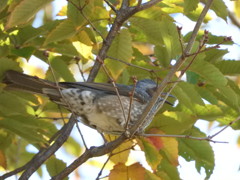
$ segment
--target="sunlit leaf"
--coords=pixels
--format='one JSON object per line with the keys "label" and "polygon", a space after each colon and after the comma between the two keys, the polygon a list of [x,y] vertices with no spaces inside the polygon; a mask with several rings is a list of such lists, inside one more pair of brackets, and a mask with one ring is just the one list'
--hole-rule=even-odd
{"label": "sunlit leaf", "polygon": [[56,56],[57,57],[53,56],[50,59],[51,67],[57,72],[60,77],[61,77],[66,81],[74,82],[75,80],[72,73],[70,71],[67,65],[60,57]]}
{"label": "sunlit leaf", "polygon": [[[126,163],[128,159],[130,152],[131,149],[133,145],[133,142],[129,141],[127,141],[123,143],[111,152],[113,153],[111,154],[115,154],[114,155],[110,157],[110,160],[115,164],[122,163]],[[116,136],[108,135],[106,135],[105,138],[109,141],[111,141],[116,138]]]}
{"label": "sunlit leaf", "polygon": [[26,23],[31,19],[32,19],[37,12],[47,4],[51,2],[53,0],[40,0],[42,1],[36,0],[22,0],[14,9],[12,13],[11,14],[6,26],[7,28],[11,28],[11,27]]}
{"label": "sunlit leaf", "polygon": [[54,29],[49,33],[44,43],[45,43],[45,45],[49,43],[54,42],[60,41],[71,37],[76,34],[77,31],[76,30],[73,24],[70,20],[65,20],[62,22]]}
{"label": "sunlit leaf", "polygon": [[190,12],[191,11],[195,10],[197,8],[199,1],[200,0],[185,0],[184,3],[184,13],[186,13],[186,14]]}
{"label": "sunlit leaf", "polygon": [[[130,62],[131,60],[133,51],[132,50],[132,41],[131,36],[128,30],[126,29],[122,29],[120,34],[114,39],[113,43],[108,52],[108,55],[114,58],[116,58],[126,62]],[[126,65],[122,63],[115,60],[107,59],[106,64],[107,67],[111,73],[115,80],[118,77],[126,66]]]}

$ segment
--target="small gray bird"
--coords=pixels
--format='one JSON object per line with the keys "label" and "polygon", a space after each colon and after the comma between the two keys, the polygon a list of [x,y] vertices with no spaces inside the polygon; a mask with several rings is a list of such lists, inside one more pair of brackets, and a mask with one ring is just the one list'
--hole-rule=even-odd
{"label": "small gray bird", "polygon": [[[124,132],[125,130],[129,112],[130,104],[130,93],[133,93],[134,85],[126,85],[116,84],[120,97],[116,96],[116,90],[112,84],[102,83],[76,82],[61,82],[57,85],[56,83],[41,79],[35,76],[30,76],[11,70],[6,72],[3,82],[7,84],[7,89],[20,90],[44,95],[49,97],[51,101],[63,106],[76,115],[81,117],[81,122],[84,124],[101,132],[118,135]],[[131,106],[131,110],[128,127],[131,128],[135,122],[139,120],[144,109],[147,105],[156,89],[157,85],[155,82],[149,79],[137,81]],[[147,118],[137,131],[137,134],[141,134],[153,119]],[[164,99],[159,98],[158,102],[160,102]],[[120,103],[119,98],[120,98],[122,105]]]}

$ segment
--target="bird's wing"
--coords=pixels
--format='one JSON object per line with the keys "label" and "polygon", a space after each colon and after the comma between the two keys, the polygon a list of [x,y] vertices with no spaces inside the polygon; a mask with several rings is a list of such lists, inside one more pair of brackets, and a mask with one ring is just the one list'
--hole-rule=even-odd
{"label": "bird's wing", "polygon": [[[115,95],[117,94],[116,89],[112,84],[108,83],[99,83],[81,82],[74,83],[68,82],[60,82],[61,86],[67,88],[76,88],[88,90],[94,91],[94,90],[98,92],[100,91],[101,92],[104,94],[111,94]],[[125,96],[130,97],[131,93],[133,93],[133,88],[134,87],[125,85],[117,84],[116,85],[117,89],[120,96]],[[141,102],[144,102],[143,98],[139,95],[136,93],[134,93],[134,99]]]}

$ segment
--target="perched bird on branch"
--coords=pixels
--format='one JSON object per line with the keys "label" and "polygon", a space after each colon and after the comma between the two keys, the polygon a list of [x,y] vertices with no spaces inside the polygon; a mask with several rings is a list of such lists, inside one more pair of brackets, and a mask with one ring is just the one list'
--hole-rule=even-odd
{"label": "perched bird on branch", "polygon": [[[7,84],[6,89],[26,91],[32,93],[42,94],[50,98],[50,100],[64,107],[77,116],[80,116],[82,123],[101,132],[118,135],[122,133],[126,130],[126,127],[131,128],[140,118],[144,109],[147,105],[158,85],[153,81],[149,79],[139,80],[134,87],[134,85],[128,85],[116,84],[116,88],[112,84],[104,83],[74,82],[62,82],[56,83],[33,76],[26,75],[9,69],[5,74],[3,82]],[[150,123],[153,118],[147,118],[137,130],[137,134],[141,134]],[[159,98],[157,103],[161,103],[163,99]],[[115,92],[118,91],[119,95]]]}

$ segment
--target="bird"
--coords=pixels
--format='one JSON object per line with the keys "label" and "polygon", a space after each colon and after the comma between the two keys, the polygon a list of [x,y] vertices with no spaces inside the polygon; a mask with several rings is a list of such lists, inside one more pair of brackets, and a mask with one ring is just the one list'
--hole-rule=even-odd
{"label": "bird", "polygon": [[[33,76],[28,75],[12,70],[7,70],[5,74],[3,81],[6,85],[6,90],[17,90],[24,91],[35,94],[40,94],[48,97],[52,101],[59,105],[63,106],[75,115],[80,117],[82,123],[102,133],[117,135],[120,135],[126,131],[126,127],[131,128],[140,118],[145,108],[152,98],[153,94],[157,88],[157,84],[151,79],[146,79],[140,80],[134,85],[116,84],[116,87],[109,83],[81,82],[61,82],[57,83],[53,82]],[[144,132],[145,128],[151,123],[152,119],[147,117],[137,130],[136,134],[140,134]],[[164,99],[159,97],[158,104]],[[117,88],[119,94],[115,93]],[[166,103],[171,104],[167,100]],[[128,117],[129,113],[131,117]],[[132,92],[132,97],[130,96]]]}

